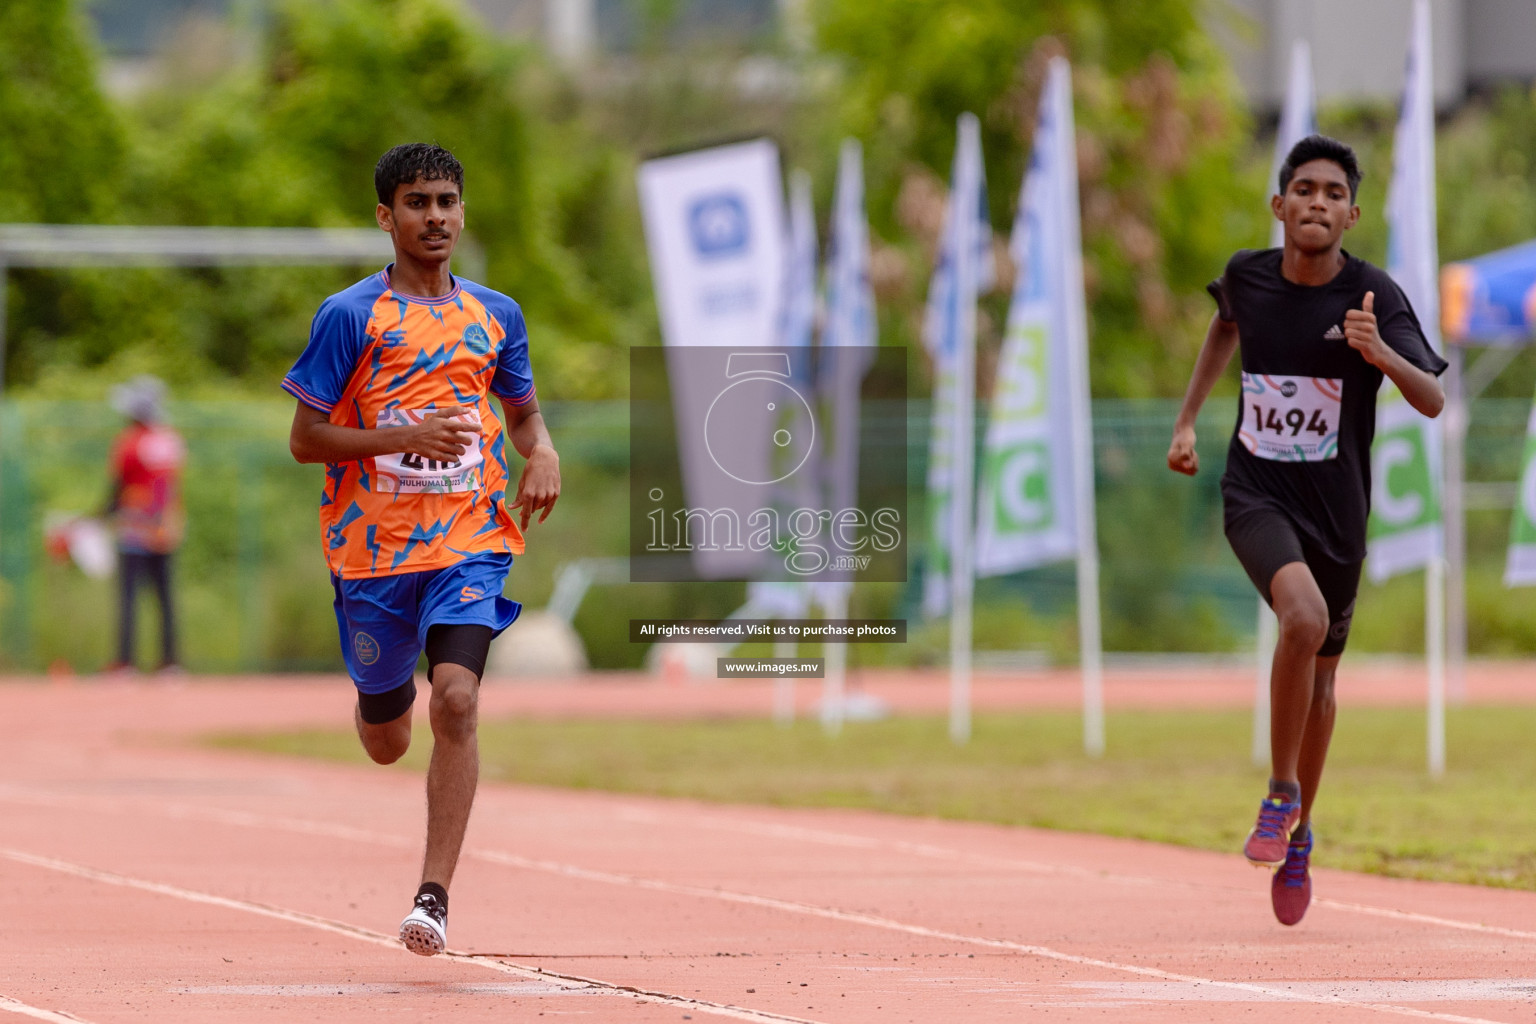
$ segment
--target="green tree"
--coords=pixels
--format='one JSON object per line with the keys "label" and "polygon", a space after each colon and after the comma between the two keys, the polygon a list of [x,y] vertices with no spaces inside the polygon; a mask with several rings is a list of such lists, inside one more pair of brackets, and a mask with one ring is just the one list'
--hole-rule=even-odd
{"label": "green tree", "polygon": [[0,172],[11,185],[0,193],[0,221],[75,223],[112,219],[126,145],[119,116],[98,89],[96,59],[85,27],[70,0],[31,0],[0,5],[0,156]]}
{"label": "green tree", "polygon": [[[0,174],[10,184],[0,192],[0,222],[84,223],[115,220],[125,154],[125,135],[119,116],[97,88],[97,62],[84,25],[70,0],[36,0],[32,2],[0,4]],[[70,331],[97,297],[79,282],[25,270],[12,272],[6,379],[28,379],[46,353],[46,338]]]}
{"label": "green tree", "polygon": [[[11,190],[7,219],[205,225],[372,226],[372,167],[383,150],[403,141],[432,140],[451,148],[465,164],[469,230],[485,248],[486,283],[514,295],[528,311],[537,371],[547,393],[567,398],[612,396],[623,391],[623,363],[611,354],[643,333],[650,302],[631,269],[644,251],[614,237],[634,217],[629,165],[611,144],[550,131],[536,106],[549,74],[531,54],[490,34],[455,0],[337,0],[323,4],[284,0],[269,13],[254,54],[244,54],[236,32],[199,36],[200,61],[171,59],[161,86],[117,110],[95,90],[95,68],[68,0],[0,9],[0,122],[20,144],[0,148],[14,179],[37,178],[40,188]],[[153,369],[185,388],[222,376],[266,391],[301,349],[318,301],[374,267],[51,272],[31,274],[12,318],[18,358],[15,377],[45,390],[98,390],[130,369]]]}
{"label": "green tree", "polygon": [[[325,4],[287,2],[276,8],[257,63],[222,77],[206,90],[165,94],[143,108],[144,140],[135,169],[150,219],[188,222],[314,226],[373,224],[372,168],[380,153],[401,141],[432,140],[452,149],[466,167],[465,198],[469,229],[487,250],[487,283],[513,294],[527,308],[540,372],[564,396],[612,394],[619,385],[605,352],[614,344],[617,326],[580,265],[556,239],[556,195],[538,172],[541,141],[523,90],[529,72],[527,55],[485,33],[459,5],[441,0],[339,0]],[[291,316],[278,319],[280,337],[253,338],[250,345],[221,346],[210,337],[205,353],[256,351],[264,375],[295,354],[304,336]],[[237,373],[256,367],[227,359],[219,361]],[[264,304],[284,309],[287,288]],[[311,313],[319,295],[300,305]]]}
{"label": "green tree", "polygon": [[[1258,193],[1243,167],[1248,127],[1230,70],[1199,24],[1195,0],[1044,0],[1026,5],[1008,0],[822,0],[816,8],[820,47],[841,65],[846,130],[866,141],[871,216],[877,232],[912,255],[918,271],[895,276],[885,297],[900,311],[893,329],[910,344],[938,221],[933,209],[947,179],[958,115],[968,110],[980,116],[994,226],[1006,236],[1025,164],[1047,57],[1062,52],[1073,62],[1086,274],[1091,320],[1094,393],[1119,396],[1178,392],[1210,311],[1201,286],[1218,273],[1231,249],[1258,240],[1252,217],[1233,216]],[[993,299],[984,342],[996,342],[1003,299]]]}

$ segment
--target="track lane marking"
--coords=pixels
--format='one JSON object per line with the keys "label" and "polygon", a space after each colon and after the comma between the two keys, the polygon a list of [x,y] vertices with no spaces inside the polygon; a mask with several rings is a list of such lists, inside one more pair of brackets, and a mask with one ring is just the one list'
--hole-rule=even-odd
{"label": "track lane marking", "polygon": [[[950,932],[875,915],[742,892],[662,881],[521,856],[503,851],[466,848],[463,855],[495,864],[598,883],[739,904],[897,932],[949,942],[1002,950],[1049,960],[1186,984],[1207,985],[1275,1000],[1346,1007],[1457,1024],[1501,1024],[1487,1019],[1435,1012],[1400,1005],[1347,999],[1339,996],[1301,992],[1250,983],[1217,979],[1068,953],[1045,946]],[[174,816],[262,829],[280,829],[311,835],[415,849],[419,844],[401,837],[327,822],[184,805],[160,805]],[[358,935],[378,936],[393,947],[394,938],[357,928]],[[610,985],[573,975],[557,975],[598,985]],[[489,965],[495,961],[465,957]],[[245,908],[239,900],[229,904]]]}
{"label": "track lane marking", "polygon": [[[1107,872],[1050,863],[970,853],[946,847],[773,823],[743,822],[720,816],[670,816],[641,808],[619,808],[615,817],[637,824],[691,824],[754,835],[872,851],[886,850],[956,863],[1143,886],[1179,885],[1198,891],[1236,892],[1236,888]],[[421,842],[335,823],[139,798],[140,805],[152,803],[163,816],[181,820],[203,821],[260,829],[273,827],[300,833],[415,850]],[[1536,932],[1315,896],[1312,904],[1349,913],[1536,942]],[[127,814],[132,812],[118,800],[46,794],[0,783],[0,800],[57,808],[73,807]]]}
{"label": "track lane marking", "polygon": [[52,1011],[32,1006],[18,1000],[0,994],[0,1010],[56,1024],[92,1024],[83,1018],[61,1011]]}
{"label": "track lane marking", "polygon": [[[873,851],[886,850],[942,861],[1046,875],[1055,875],[1141,886],[1176,885],[1198,891],[1248,891],[1234,887],[1155,878],[1000,856],[978,854],[935,845],[831,831],[803,826],[750,821],[715,815],[670,816],[649,809],[619,808],[618,818],[640,824],[675,826],[679,824],[787,840],[800,840],[824,845]],[[1352,913],[1519,939],[1536,941],[1536,932],[1315,896],[1312,904]]]}
{"label": "track lane marking", "polygon": [[[352,924],[298,911],[252,901],[235,899],[138,878],[10,848],[0,847],[0,856],[15,862],[93,881],[196,903],[249,913],[289,923],[301,925],[403,952],[398,938]],[[477,965],[528,980],[535,980],[576,991],[589,989],[646,1002],[654,1002],[757,1024],[822,1024],[810,1019],[718,1003],[532,967],[501,960],[448,951],[437,955],[452,961]],[[78,1022],[78,1018],[55,1016],[44,1020]]]}

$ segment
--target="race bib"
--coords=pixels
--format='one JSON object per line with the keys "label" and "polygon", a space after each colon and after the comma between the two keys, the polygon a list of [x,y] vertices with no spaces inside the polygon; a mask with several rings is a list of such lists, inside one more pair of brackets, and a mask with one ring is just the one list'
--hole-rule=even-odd
{"label": "race bib", "polygon": [[[375,490],[384,493],[443,493],[472,491],[478,489],[482,480],[483,460],[478,412],[472,408],[459,418],[475,425],[477,429],[467,445],[467,450],[454,462],[441,462],[411,453],[399,453],[377,456],[375,460]],[[379,413],[376,425],[380,428],[420,423],[436,409],[412,410],[390,408]]]}
{"label": "race bib", "polygon": [[1242,377],[1242,418],[1238,433],[1239,440],[1250,453],[1265,459],[1288,462],[1313,462],[1329,460],[1337,456],[1343,379],[1268,374],[1258,375],[1243,372]]}

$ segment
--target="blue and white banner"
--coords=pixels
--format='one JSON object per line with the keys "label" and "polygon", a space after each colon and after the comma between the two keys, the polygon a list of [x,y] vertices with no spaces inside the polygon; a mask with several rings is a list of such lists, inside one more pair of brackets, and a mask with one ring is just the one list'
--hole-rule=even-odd
{"label": "blue and white banner", "polygon": [[772,141],[761,139],[645,161],[638,172],[641,209],[664,340],[668,346],[762,346],[778,344],[784,270],[784,205],[778,149]]}
{"label": "blue and white banner", "polygon": [[817,263],[817,237],[810,175],[801,169],[791,173],[789,211],[786,229],[784,287],[779,344],[787,348],[800,348],[812,345],[817,309],[816,281]]}
{"label": "blue and white banner", "polygon": [[1515,506],[1511,521],[1511,533],[1504,580],[1505,585],[1509,587],[1536,585],[1536,405],[1534,405],[1528,419],[1528,431],[1522,459],[1522,469]]}
{"label": "blue and white banner", "polygon": [[974,419],[974,381],[977,297],[996,282],[978,122],[974,115],[966,113],[959,118],[958,137],[936,268],[930,285],[925,318],[925,344],[932,358],[934,377],[927,489],[929,540],[924,587],[924,612],[932,618],[943,614],[951,602],[950,581],[956,539],[975,522],[970,500],[972,460],[970,449]]}
{"label": "blue and white banner", "polygon": [[[1394,170],[1388,196],[1389,232],[1387,270],[1406,294],[1433,349],[1441,351],[1438,280],[1439,268],[1436,224],[1434,102],[1429,6],[1426,0],[1416,0],[1402,108],[1394,142]],[[1440,498],[1443,469],[1440,422],[1421,418],[1388,380],[1379,397],[1377,429],[1372,449],[1374,499],[1369,532],[1368,572],[1374,582],[1425,566],[1442,555],[1444,545]]]}
{"label": "blue and white banner", "polygon": [[[784,350],[772,357],[751,351],[781,344],[786,264],[786,224],[778,149],[771,140],[761,139],[648,160],[637,171],[641,208],[668,367],[684,495],[672,495],[657,487],[657,501],[682,501],[704,519],[745,515],[773,504],[772,486],[783,476],[776,464],[788,447],[802,462],[814,429],[806,402],[746,402],[734,397],[749,387],[790,389],[797,359]],[[772,560],[764,553],[712,542],[691,547],[694,566],[702,578],[751,579]],[[778,428],[794,432],[795,445],[776,446],[769,441]],[[786,428],[778,421],[803,406],[806,422]]]}
{"label": "blue and white banner", "polygon": [[[1290,150],[1302,139],[1317,133],[1316,111],[1309,43],[1299,38],[1293,44],[1287,87],[1278,128],[1270,179],[1270,188],[1278,190],[1279,172]],[[1277,218],[1272,225],[1270,244],[1273,248],[1282,247],[1284,242],[1284,222]]]}
{"label": "blue and white banner", "polygon": [[[854,508],[858,505],[860,392],[877,340],[874,298],[870,280],[870,240],[865,210],[862,147],[855,139],[845,139],[841,147],[833,210],[831,240],[826,269],[826,313],[818,371],[818,390],[827,424],[822,452],[822,487],[828,509]],[[819,604],[828,609],[845,609],[851,583],[851,574],[813,584]]]}
{"label": "blue and white banner", "polygon": [[[813,341],[817,309],[816,279],[817,267],[817,242],[811,178],[803,169],[790,174],[789,212],[785,230],[785,254],[784,293],[780,313],[780,348],[808,352]],[[754,581],[748,584],[746,610],[739,610],[734,617],[801,618],[810,615],[811,583]],[[816,485],[819,474],[819,444],[815,444],[805,469],[787,475],[779,486],[775,502],[782,515],[802,507],[820,508]],[[811,360],[793,362],[791,384],[809,395],[813,392]],[[784,464],[776,469],[774,476],[791,468]]]}
{"label": "blue and white banner", "polygon": [[1070,71],[1064,61],[1053,65],[1041,98],[1030,165],[1024,181],[1009,246],[1017,273],[999,365],[980,472],[975,570],[978,576],[1005,574],[1068,558],[1077,552],[1073,404],[1076,399],[1070,369],[1075,354],[1086,366],[1086,316],[1081,277],[1070,272],[1082,259],[1076,211],[1076,153],[1072,119]]}

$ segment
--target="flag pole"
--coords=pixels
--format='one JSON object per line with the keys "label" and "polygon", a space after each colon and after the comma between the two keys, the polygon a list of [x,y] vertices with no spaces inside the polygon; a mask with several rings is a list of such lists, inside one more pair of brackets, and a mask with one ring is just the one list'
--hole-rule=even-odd
{"label": "flag pole", "polygon": [[[1105,749],[1100,582],[1095,513],[1095,463],[1088,365],[1088,329],[1084,295],[1079,208],[1075,154],[1070,149],[1066,157],[1071,172],[1060,176],[1062,214],[1065,231],[1062,289],[1068,332],[1068,367],[1071,392],[1074,508],[1078,544],[1076,561],[1084,751],[1089,757],[1101,757]],[[1050,75],[1057,80],[1055,116],[1064,140],[1076,139],[1070,65],[1064,56],[1051,59]]]}
{"label": "flag pole", "polygon": [[[975,182],[956,178],[952,209],[956,218],[955,289],[957,336],[954,370],[956,399],[952,455],[950,600],[951,604],[950,654],[951,697],[950,736],[955,743],[966,743],[971,735],[972,606],[974,583],[974,469],[976,296],[970,283],[976,279],[975,211],[972,205],[977,199],[958,190]],[[962,153],[979,153],[979,123],[974,114],[966,113],[959,118],[958,144]]]}
{"label": "flag pole", "polygon": [[1430,777],[1438,779],[1444,777],[1446,764],[1445,713],[1445,577],[1446,561],[1443,556],[1432,557],[1426,568],[1426,652],[1428,683],[1427,708],[1427,761]]}

